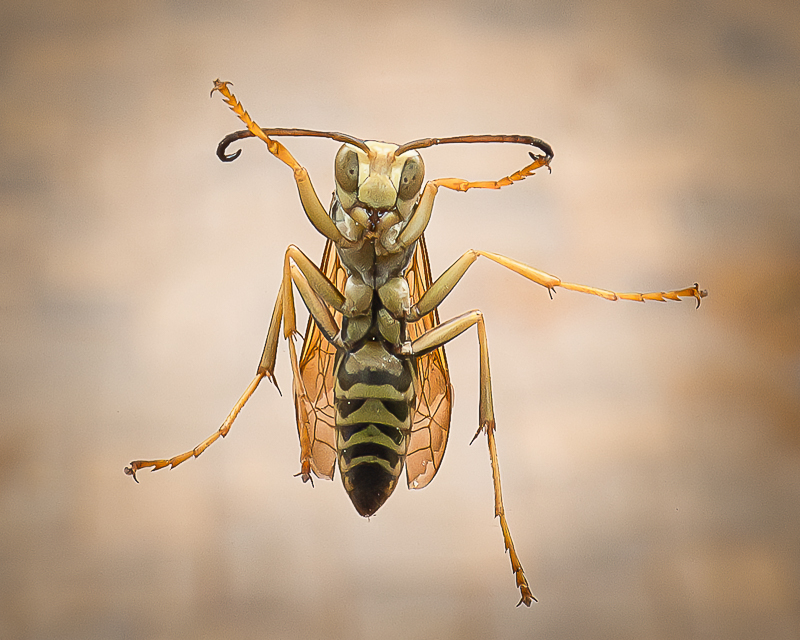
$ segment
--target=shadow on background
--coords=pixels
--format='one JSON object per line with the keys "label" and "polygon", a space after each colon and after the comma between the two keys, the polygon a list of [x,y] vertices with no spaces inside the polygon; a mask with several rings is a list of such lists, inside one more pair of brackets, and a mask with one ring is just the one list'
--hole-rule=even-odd
{"label": "shadow on background", "polygon": [[[142,2],[135,4],[6,2],[0,10],[0,151],[0,338],[2,418],[0,445],[0,636],[11,638],[486,638],[791,638],[800,626],[800,466],[800,217],[798,213],[800,6],[779,2],[635,3],[468,2],[303,4]],[[422,492],[399,491],[372,520],[359,519],[337,482],[302,486],[291,400],[263,387],[227,439],[180,469],[130,481],[121,471],[132,458],[170,457],[212,433],[251,378],[262,348],[286,244],[318,256],[324,243],[302,216],[290,172],[252,140],[233,166],[217,162],[214,145],[239,122],[209,91],[216,76],[228,80],[253,117],[264,126],[307,127],[393,141],[471,133],[518,133],[541,136],[556,148],[553,169],[500,192],[441,193],[427,235],[436,274],[471,247],[503,253],[570,280],[614,289],[646,291],[700,284],[711,291],[704,305],[611,303],[562,291],[555,297],[488,263],[476,266],[442,307],[444,318],[478,307],[487,315],[506,506],[516,544],[539,605],[520,610],[492,501],[488,456],[482,441],[468,447],[477,416],[477,342],[471,333],[448,347],[457,399],[447,457],[436,482]],[[526,157],[519,149],[431,148],[424,154],[428,177],[496,178],[516,169]],[[335,142],[297,140],[288,147],[309,169],[322,199],[331,191]],[[291,378],[284,346],[277,375],[285,390]]]}

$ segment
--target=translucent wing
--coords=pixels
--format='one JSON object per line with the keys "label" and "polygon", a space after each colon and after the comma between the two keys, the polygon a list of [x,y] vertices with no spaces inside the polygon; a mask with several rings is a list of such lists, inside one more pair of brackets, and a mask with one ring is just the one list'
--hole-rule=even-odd
{"label": "translucent wing", "polygon": [[[316,476],[332,479],[336,460],[336,446],[334,400],[334,373],[336,350],[321,334],[312,318],[309,317],[299,363],[301,379],[306,391],[307,397],[296,396],[295,402],[302,405],[304,411],[298,406],[296,411],[300,436],[302,443],[304,427],[302,415],[307,414],[311,456],[310,463]],[[340,291],[344,291],[347,274],[340,262],[334,244],[328,239],[325,248],[321,264],[321,270]],[[337,322],[341,322],[341,314],[334,313]]]}
{"label": "translucent wing", "polygon": [[[417,363],[419,386],[417,392],[417,403],[412,423],[412,430],[406,462],[408,488],[418,489],[427,485],[438,471],[445,451],[449,430],[453,392],[450,382],[444,347],[440,347],[434,351],[419,358]],[[429,260],[424,235],[419,240],[410,266],[406,273],[412,304],[416,303],[432,283]],[[434,310],[419,321],[408,325],[408,337],[412,340],[439,323],[438,310]]]}

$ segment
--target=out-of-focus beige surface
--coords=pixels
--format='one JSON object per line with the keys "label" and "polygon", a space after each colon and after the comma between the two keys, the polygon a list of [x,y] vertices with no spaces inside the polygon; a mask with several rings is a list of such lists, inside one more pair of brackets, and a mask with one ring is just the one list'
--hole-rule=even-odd
{"label": "out-of-focus beige surface", "polygon": [[[0,516],[0,637],[24,639],[193,638],[483,638],[790,639],[800,633],[800,177],[796,158],[800,142],[800,5],[790,2],[421,2],[381,3],[191,2],[83,3],[16,0],[0,8]],[[248,383],[260,356],[286,244],[319,256],[323,243],[300,210],[291,172],[252,140],[232,166],[214,158],[215,143],[241,125],[210,90],[215,77],[227,79],[254,118],[263,125],[315,128],[398,142],[422,137],[504,132],[541,136],[555,147],[552,169],[499,192],[440,193],[427,237],[436,274],[471,247],[503,253],[570,280],[625,291],[683,287],[698,281],[711,292],[705,303],[613,303],[561,290],[552,302],[545,291],[489,263],[477,263],[442,308],[443,318],[480,307],[487,319],[506,507],[514,539],[539,604],[514,609],[518,598],[493,507],[486,442],[468,443],[477,425],[477,341],[471,332],[448,347],[456,398],[449,449],[437,480],[419,493],[400,489],[369,522],[356,514],[338,481],[301,484],[291,400],[264,384],[226,440],[177,470],[141,475],[139,486],[122,473],[130,459],[171,456],[192,447],[215,429]],[[523,148],[433,148],[424,153],[428,177],[499,178],[524,164]],[[328,202],[335,142],[291,139],[287,145],[309,169],[322,199]],[[284,392],[291,388],[286,348],[280,347],[278,373]]]}

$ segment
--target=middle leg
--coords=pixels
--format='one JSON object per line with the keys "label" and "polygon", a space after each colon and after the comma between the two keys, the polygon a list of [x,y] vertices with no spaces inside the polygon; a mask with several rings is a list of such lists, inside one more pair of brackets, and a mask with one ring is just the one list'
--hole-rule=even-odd
{"label": "middle leg", "polygon": [[409,312],[408,321],[415,322],[429,313],[439,305],[460,280],[472,264],[482,256],[521,275],[529,280],[546,288],[551,292],[557,287],[598,296],[613,301],[620,299],[644,302],[648,300],[660,301],[673,300],[678,301],[684,297],[694,297],[699,305],[702,298],[706,296],[708,292],[699,289],[698,285],[678,290],[642,293],[624,293],[563,281],[558,277],[502,255],[479,250],[471,249],[464,254],[435,281]]}

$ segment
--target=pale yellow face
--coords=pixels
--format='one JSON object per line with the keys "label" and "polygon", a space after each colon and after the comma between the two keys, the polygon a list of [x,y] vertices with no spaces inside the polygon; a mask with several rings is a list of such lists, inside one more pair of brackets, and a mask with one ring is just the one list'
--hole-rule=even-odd
{"label": "pale yellow face", "polygon": [[374,227],[380,219],[380,227],[408,219],[419,196],[424,181],[424,165],[421,157],[415,149],[395,156],[397,145],[372,141],[368,141],[369,154],[359,148],[349,144],[343,145],[337,154],[335,162],[336,193],[343,208],[353,219],[367,228]]}

